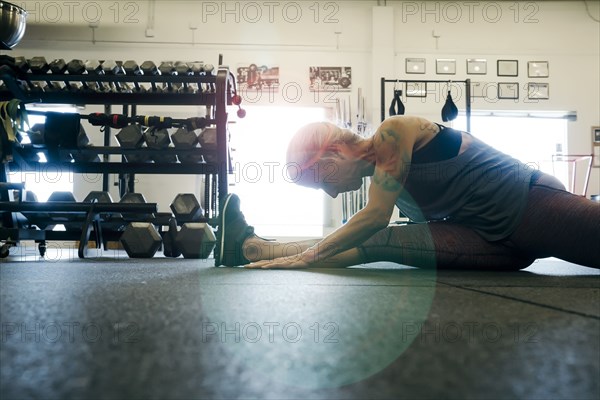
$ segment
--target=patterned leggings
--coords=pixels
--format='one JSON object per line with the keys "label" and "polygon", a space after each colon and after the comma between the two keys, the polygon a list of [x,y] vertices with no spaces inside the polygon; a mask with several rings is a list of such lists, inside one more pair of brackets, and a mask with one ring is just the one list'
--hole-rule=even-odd
{"label": "patterned leggings", "polygon": [[555,257],[588,267],[600,268],[600,204],[565,191],[563,186],[556,178],[542,173],[539,179],[532,182],[524,217],[515,232],[506,239],[498,242],[489,242],[467,227],[446,222],[392,226],[380,231],[359,247],[364,262],[391,261],[406,265],[425,268],[456,269],[519,270],[531,265],[537,258]]}

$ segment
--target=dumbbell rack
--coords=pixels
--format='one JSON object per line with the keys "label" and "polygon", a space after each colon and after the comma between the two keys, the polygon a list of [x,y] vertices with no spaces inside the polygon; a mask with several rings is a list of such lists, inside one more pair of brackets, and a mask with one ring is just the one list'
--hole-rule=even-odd
{"label": "dumbbell rack", "polygon": [[[125,185],[120,185],[120,195],[133,190],[134,174],[181,174],[206,175],[205,200],[205,217],[216,216],[218,212],[218,204],[222,202],[228,191],[228,175],[231,171],[227,133],[227,106],[232,104],[232,97],[235,91],[235,79],[226,66],[219,66],[216,75],[179,76],[165,75],[66,75],[22,73],[3,66],[0,70],[0,79],[7,89],[0,90],[0,101],[17,99],[24,103],[104,105],[105,114],[110,114],[114,105],[123,105],[123,115],[135,116],[136,105],[162,105],[205,106],[212,111],[208,119],[216,128],[217,140],[216,150],[197,149],[185,150],[178,149],[154,150],[146,148],[130,150],[110,146],[111,133],[108,127],[104,130],[104,145],[77,149],[79,153],[88,155],[93,154],[104,156],[104,162],[60,162],[42,163],[32,160],[31,155],[46,149],[37,145],[14,145],[9,148],[3,147],[4,152],[8,152],[13,161],[0,166],[0,210],[5,211],[0,228],[0,240],[16,242],[20,240],[34,240],[42,245],[47,240],[80,240],[79,256],[84,258],[91,228],[102,220],[102,215],[111,212],[156,212],[156,204],[139,205],[129,204],[95,205],[76,203],[57,204],[53,206],[56,212],[70,212],[74,215],[85,216],[82,230],[65,238],[65,232],[25,229],[18,229],[14,213],[37,211],[49,212],[48,203],[9,202],[7,178],[9,170],[54,170],[63,172],[103,174],[103,190],[108,191],[108,174],[119,174],[120,182],[124,179]],[[168,85],[195,85],[199,88],[208,87],[214,89],[207,91],[198,91],[194,93],[177,91],[96,91],[80,89],[76,90],[70,89],[70,84],[80,82],[106,84],[152,85],[152,87]],[[160,163],[108,162],[108,155],[144,154],[150,156],[156,154],[165,154],[165,151],[175,154],[213,155],[213,162],[191,163]],[[58,91],[42,91],[35,88],[34,82],[61,83],[68,89]],[[214,195],[209,199],[210,192]]]}

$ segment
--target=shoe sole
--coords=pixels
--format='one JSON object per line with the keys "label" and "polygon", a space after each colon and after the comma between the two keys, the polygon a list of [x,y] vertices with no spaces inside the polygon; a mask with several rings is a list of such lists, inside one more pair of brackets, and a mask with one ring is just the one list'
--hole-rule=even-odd
{"label": "shoe sole", "polygon": [[224,247],[224,239],[225,235],[224,234],[226,221],[225,220],[226,212],[230,199],[234,196],[230,195],[228,195],[223,207],[222,212],[222,218],[220,222],[221,233],[219,255],[219,260],[222,266],[223,261]]}

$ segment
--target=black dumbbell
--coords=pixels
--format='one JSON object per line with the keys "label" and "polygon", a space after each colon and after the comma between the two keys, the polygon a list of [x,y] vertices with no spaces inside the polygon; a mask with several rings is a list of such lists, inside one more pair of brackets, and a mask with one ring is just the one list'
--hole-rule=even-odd
{"label": "black dumbbell", "polygon": [[[47,75],[50,70],[50,66],[44,57],[37,56],[32,58],[29,62],[30,68],[32,73],[38,75]],[[61,85],[57,83],[50,80],[48,75],[48,79],[45,81],[45,85],[42,85],[42,89],[46,91],[59,90],[61,89]]]}
{"label": "black dumbbell", "polygon": [[[105,60],[102,64],[102,69],[105,75],[124,75],[125,73],[122,66],[121,66],[120,62],[113,60]],[[127,91],[127,87],[118,82],[114,82],[114,86],[118,92]]]}
{"label": "black dumbbell", "polygon": [[[189,150],[196,149],[199,142],[198,137],[194,131],[187,130],[186,128],[179,128],[171,137],[173,143],[176,149],[185,150]],[[184,155],[178,154],[179,161],[183,163],[198,163],[203,161],[202,155],[192,154],[186,154]]]}
{"label": "black dumbbell", "polygon": [[[145,204],[146,200],[142,193],[134,193],[130,192],[125,194],[120,200],[119,203],[126,204]],[[123,213],[122,215],[122,219],[127,222],[150,222],[153,218],[153,214]]]}
{"label": "black dumbbell", "polygon": [[[121,131],[115,136],[120,146],[124,149],[142,149],[144,142],[144,136],[140,125],[132,124],[120,130]],[[125,158],[127,162],[146,162],[151,161],[147,154],[125,154]]]}
{"label": "black dumbbell", "polygon": [[201,259],[206,259],[215,248],[216,238],[212,227],[206,223],[199,223],[185,223],[177,234],[176,236],[175,243],[176,249],[182,253],[184,258]]}
{"label": "black dumbbell", "polygon": [[170,205],[170,208],[175,216],[177,221],[180,223],[195,222],[200,222],[203,217],[204,211],[196,197],[193,193],[181,193],[183,194],[178,194]]}
{"label": "black dumbbell", "polygon": [[[126,75],[135,76],[140,76],[144,74],[142,70],[135,60],[128,60],[123,64],[123,68],[124,70]],[[143,92],[146,90],[136,81],[133,82],[135,89],[136,92]]]}
{"label": "black dumbbell", "polygon": [[[101,162],[100,156],[95,153],[91,153],[81,152],[77,150],[72,150],[71,155],[75,161],[80,162]],[[77,138],[77,148],[83,150],[91,149],[95,146],[89,143],[89,138],[86,133],[83,125],[80,125],[80,130],[79,134]]]}
{"label": "black dumbbell", "polygon": [[152,258],[161,246],[163,240],[153,224],[149,222],[132,222],[128,224],[120,238],[120,242],[130,258]]}
{"label": "black dumbbell", "polygon": [[[156,65],[153,61],[144,61],[141,65],[140,67],[144,75],[154,76],[158,76],[162,74],[161,73]],[[151,87],[153,92],[157,92],[158,90],[156,83],[152,81],[151,83]]]}
{"label": "black dumbbell", "polygon": [[[161,74],[162,75],[173,76],[177,76],[177,72],[174,63],[171,61],[162,61],[158,68]],[[166,82],[166,86],[163,86],[163,92],[172,92],[178,89],[177,85],[170,82]]]}
{"label": "black dumbbell", "polygon": [[[104,72],[102,68],[102,64],[99,60],[93,59],[89,59],[91,60],[86,60],[85,64],[85,69],[88,75],[104,75]],[[96,86],[99,90],[107,92],[111,91],[110,84],[106,82],[97,81]]]}
{"label": "black dumbbell", "polygon": [[[144,137],[147,147],[151,149],[157,150],[161,150],[168,149],[171,143],[171,140],[167,129],[161,129],[147,128],[144,133]],[[164,154],[160,155],[153,155],[152,158],[155,163],[172,163],[177,162],[177,156],[174,154]]]}
{"label": "black dumbbell", "polygon": [[[194,73],[192,69],[192,63],[185,62],[181,61],[177,61],[175,64],[175,69],[178,76],[194,76]],[[197,85],[184,82],[183,87],[179,90],[184,93],[194,93],[198,90]]]}
{"label": "black dumbbell", "polygon": [[176,245],[176,240],[178,233],[178,229],[177,222],[175,218],[170,218],[167,231],[162,233],[163,243],[163,253],[165,257],[169,257],[174,258],[181,256],[181,252]]}
{"label": "black dumbbell", "polygon": [[[63,224],[67,231],[81,230],[81,223],[75,222],[70,222],[73,218],[73,214],[67,213],[51,213],[50,218],[54,224]],[[54,192],[48,197],[47,202],[64,202],[73,203],[77,202],[77,200],[72,192],[64,191],[58,191]],[[50,225],[45,228],[47,230],[53,230],[55,227],[55,225]]]}
{"label": "black dumbbell", "polygon": [[49,64],[51,72],[56,75],[60,75],[64,74],[67,69],[67,65],[64,59],[55,59]]}
{"label": "black dumbbell", "polygon": [[[64,59],[55,59],[49,63],[50,70],[53,75],[63,75],[67,69],[67,65]],[[58,90],[63,90],[69,87],[68,82],[60,82],[56,81],[54,84],[54,88]]]}
{"label": "black dumbbell", "polygon": [[[125,223],[118,213],[113,214],[109,213],[103,216],[104,223],[102,223],[102,228],[107,229],[111,231],[117,231],[121,230],[125,227]],[[103,191],[91,191],[83,200],[84,203],[113,204],[113,199],[109,192]]]}
{"label": "black dumbbell", "polygon": [[[69,75],[83,75],[86,71],[86,67],[85,63],[81,60],[77,59],[72,59],[67,65],[67,71]],[[86,81],[81,81],[81,83],[77,82],[71,82],[70,87],[75,90],[82,88],[87,91],[96,89],[92,86],[90,86]]]}
{"label": "black dumbbell", "polygon": [[217,133],[216,128],[206,128],[200,133],[199,138],[200,147],[210,152],[204,155],[205,160],[208,162],[214,162],[218,159],[215,153],[217,149]]}

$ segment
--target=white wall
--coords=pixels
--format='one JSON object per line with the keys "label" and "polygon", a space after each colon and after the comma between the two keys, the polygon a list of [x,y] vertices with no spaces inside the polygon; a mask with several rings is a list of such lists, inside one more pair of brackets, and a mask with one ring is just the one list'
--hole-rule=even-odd
{"label": "white wall", "polygon": [[[312,65],[352,66],[353,70],[353,97],[359,87],[363,88],[370,106],[368,112],[374,125],[379,122],[379,77],[406,79],[403,60],[407,57],[421,57],[427,59],[426,79],[446,79],[435,74],[435,58],[452,58],[457,60],[457,80],[469,78],[488,82],[515,81],[523,88],[530,80],[526,75],[527,60],[547,60],[550,64],[550,77],[539,81],[550,83],[550,99],[531,104],[522,98],[518,102],[474,100],[473,109],[499,109],[577,111],[578,120],[569,124],[568,150],[572,153],[591,153],[590,126],[600,125],[600,25],[589,16],[583,1],[493,2],[421,2],[387,1],[384,9],[375,1],[303,1],[247,2],[173,1],[146,1],[20,2],[30,13],[26,37],[10,55],[43,56],[47,58],[77,58],[155,60],[200,60],[216,64],[219,52],[224,55],[225,63],[233,68],[253,61],[280,67],[282,84],[291,83],[302,88],[301,97],[292,99],[278,94],[273,100],[264,95],[259,104],[315,105],[315,98],[308,90],[308,67]],[[158,181],[162,192],[184,192],[184,187],[197,188],[200,182],[194,178],[140,177],[139,189],[165,209],[171,198],[153,191]],[[407,113],[423,115],[438,121],[443,100],[428,99],[427,103],[407,102]],[[519,78],[497,78],[496,59],[519,59]],[[483,77],[465,75],[466,58],[484,58],[488,60],[488,74]],[[600,169],[594,169],[589,193],[600,193]],[[597,2],[587,1],[589,12],[598,20],[600,12]],[[77,180],[77,190],[86,193],[90,185]],[[178,113],[195,115],[199,110],[183,109]],[[321,98],[316,103],[332,106]],[[381,53],[392,47],[394,54]],[[98,26],[93,30],[88,26],[90,22]],[[152,38],[146,35],[148,29],[152,31]],[[431,37],[434,29],[438,38]]]}

